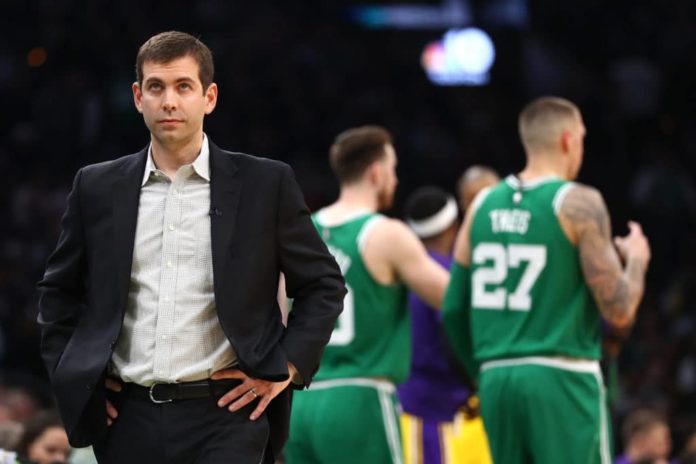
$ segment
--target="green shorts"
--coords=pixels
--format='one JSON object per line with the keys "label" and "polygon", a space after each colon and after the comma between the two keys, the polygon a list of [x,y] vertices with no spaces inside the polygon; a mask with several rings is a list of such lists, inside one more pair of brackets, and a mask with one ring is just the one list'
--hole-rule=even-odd
{"label": "green shorts", "polygon": [[491,361],[482,365],[479,391],[482,415],[494,462],[508,464],[575,464],[611,464],[611,457],[605,391],[598,362],[545,357],[529,357]]}
{"label": "green shorts", "polygon": [[384,381],[356,378],[315,381],[308,390],[295,392],[293,398],[289,440],[285,449],[285,460],[287,464],[374,464],[403,464],[398,415],[398,403],[393,385]]}

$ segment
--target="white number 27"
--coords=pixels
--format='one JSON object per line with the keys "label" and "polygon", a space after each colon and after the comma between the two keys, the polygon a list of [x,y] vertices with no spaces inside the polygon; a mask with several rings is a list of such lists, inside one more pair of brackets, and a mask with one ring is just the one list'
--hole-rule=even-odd
{"label": "white number 27", "polygon": [[[506,308],[518,311],[528,311],[532,308],[531,290],[546,264],[547,256],[547,249],[544,245],[510,244],[506,247],[499,243],[483,243],[478,244],[472,254],[473,264],[482,265],[489,261],[493,261],[491,267],[478,267],[472,275],[472,306],[476,308],[502,310]],[[503,284],[508,276],[508,269],[521,267],[522,262],[527,262],[528,264],[515,290],[509,294]],[[494,289],[486,289],[492,285]]]}

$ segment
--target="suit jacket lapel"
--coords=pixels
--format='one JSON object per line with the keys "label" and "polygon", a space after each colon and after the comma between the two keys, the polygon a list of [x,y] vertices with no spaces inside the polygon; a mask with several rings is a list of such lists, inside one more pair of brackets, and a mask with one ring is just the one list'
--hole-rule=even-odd
{"label": "suit jacket lapel", "polygon": [[114,259],[115,265],[114,270],[117,287],[118,309],[124,310],[127,297],[130,278],[133,251],[138,212],[140,192],[147,152],[147,147],[135,156],[127,159],[121,167],[113,187],[113,203]]}
{"label": "suit jacket lapel", "polygon": [[219,296],[225,283],[222,279],[224,274],[224,267],[229,257],[230,247],[234,234],[241,186],[238,178],[234,178],[238,168],[232,156],[223,152],[209,140],[211,181],[210,185],[211,203],[211,237],[215,294]]}

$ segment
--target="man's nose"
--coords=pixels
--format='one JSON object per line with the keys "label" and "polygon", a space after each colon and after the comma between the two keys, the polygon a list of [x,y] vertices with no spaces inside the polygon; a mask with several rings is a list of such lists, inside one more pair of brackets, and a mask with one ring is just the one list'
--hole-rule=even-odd
{"label": "man's nose", "polygon": [[176,110],[177,104],[177,98],[176,93],[174,89],[166,89],[164,93],[164,97],[162,105],[164,110],[170,112]]}

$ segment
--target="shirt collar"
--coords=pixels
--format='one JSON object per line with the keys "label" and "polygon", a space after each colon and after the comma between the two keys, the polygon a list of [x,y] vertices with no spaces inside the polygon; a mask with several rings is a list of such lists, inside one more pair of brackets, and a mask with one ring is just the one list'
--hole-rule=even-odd
{"label": "shirt collar", "polygon": [[[192,164],[194,171],[201,177],[210,183],[210,166],[209,161],[210,155],[208,139],[205,133],[203,135],[203,142],[199,154]],[[151,143],[148,147],[146,163],[144,174],[141,185],[141,187],[145,185],[152,172],[156,172],[157,168],[152,157],[152,147]]]}

